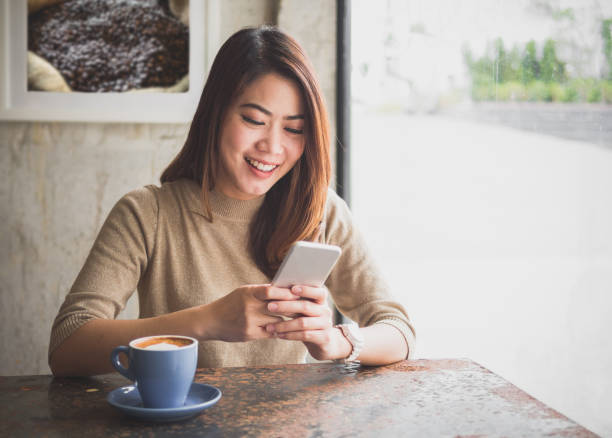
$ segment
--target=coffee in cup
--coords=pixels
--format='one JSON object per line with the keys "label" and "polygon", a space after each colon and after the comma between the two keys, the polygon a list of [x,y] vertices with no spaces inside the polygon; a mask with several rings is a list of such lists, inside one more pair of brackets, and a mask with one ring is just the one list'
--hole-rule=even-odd
{"label": "coffee in cup", "polygon": [[156,336],[154,337],[147,338],[136,343],[135,346],[138,348],[150,350],[171,350],[190,345],[193,341],[189,338],[184,338],[171,336],[165,337]]}
{"label": "coffee in cup", "polygon": [[[111,362],[117,371],[134,382],[143,402],[144,407],[151,408],[171,408],[183,406],[194,378],[197,364],[198,343],[196,339],[184,336],[172,335],[141,337],[131,341],[128,346],[118,346],[111,352]],[[123,367],[119,360],[119,353],[127,354],[128,360],[128,368]]]}

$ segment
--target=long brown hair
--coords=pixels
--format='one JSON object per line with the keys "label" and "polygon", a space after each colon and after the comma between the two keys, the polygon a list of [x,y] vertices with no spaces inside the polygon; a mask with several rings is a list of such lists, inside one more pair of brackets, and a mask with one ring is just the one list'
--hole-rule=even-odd
{"label": "long brown hair", "polygon": [[326,109],[320,88],[312,67],[303,50],[295,40],[275,27],[263,26],[243,29],[235,33],[223,44],[215,58],[205,85],[184,146],[162,174],[161,183],[187,178],[198,182],[202,188],[202,200],[209,220],[213,221],[209,200],[209,192],[215,187],[216,171],[219,165],[219,141],[222,123],[229,106],[252,81],[267,73],[276,73],[294,81],[300,88],[305,105],[304,124],[305,145],[304,153],[292,169],[267,192],[262,206],[255,216],[250,226],[249,248],[258,267],[269,276],[273,275],[290,246],[297,240],[315,240],[323,216],[331,173],[329,128]]}

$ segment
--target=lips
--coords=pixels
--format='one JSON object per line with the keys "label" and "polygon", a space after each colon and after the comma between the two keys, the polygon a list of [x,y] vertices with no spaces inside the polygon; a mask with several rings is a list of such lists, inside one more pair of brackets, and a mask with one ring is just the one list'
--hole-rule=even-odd
{"label": "lips", "polygon": [[279,166],[278,164],[270,164],[266,163],[247,157],[245,157],[245,161],[251,166],[255,168],[260,171],[268,173],[269,172],[271,172]]}

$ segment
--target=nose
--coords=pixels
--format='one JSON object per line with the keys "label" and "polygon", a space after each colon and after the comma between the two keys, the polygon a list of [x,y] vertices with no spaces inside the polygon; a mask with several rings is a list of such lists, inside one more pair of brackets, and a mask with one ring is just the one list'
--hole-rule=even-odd
{"label": "nose", "polygon": [[282,135],[280,127],[275,126],[271,126],[260,139],[257,144],[257,149],[262,152],[265,152],[272,155],[277,155],[281,153],[282,149]]}

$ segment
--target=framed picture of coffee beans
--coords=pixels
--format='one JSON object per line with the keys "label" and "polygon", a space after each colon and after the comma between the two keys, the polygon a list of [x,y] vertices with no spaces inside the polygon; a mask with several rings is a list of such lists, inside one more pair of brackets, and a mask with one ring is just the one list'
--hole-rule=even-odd
{"label": "framed picture of coffee beans", "polygon": [[218,0],[0,0],[0,119],[11,120],[133,122],[185,123],[190,121],[198,102],[207,71],[219,46],[218,32],[219,12]]}

